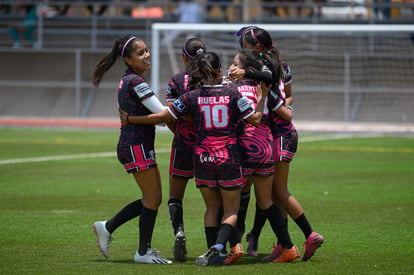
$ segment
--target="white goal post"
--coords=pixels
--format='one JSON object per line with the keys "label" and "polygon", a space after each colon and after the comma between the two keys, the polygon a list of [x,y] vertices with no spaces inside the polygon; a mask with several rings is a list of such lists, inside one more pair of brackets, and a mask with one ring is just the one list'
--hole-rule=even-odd
{"label": "white goal post", "polygon": [[[282,59],[292,67],[293,74],[294,104],[298,106],[295,116],[300,119],[307,119],[315,121],[329,120],[334,121],[348,121],[406,123],[414,123],[414,109],[411,104],[414,103],[414,56],[414,25],[395,24],[391,25],[381,24],[247,24],[201,24],[156,23],[152,25],[152,38],[151,45],[152,57],[151,80],[153,90],[159,93],[162,100],[165,86],[169,79],[183,65],[177,65],[181,54],[183,42],[189,34],[200,36],[207,44],[207,49],[215,51],[221,55],[223,64],[228,66],[239,49],[238,40],[233,34],[243,26],[253,25],[266,29],[272,36],[275,46],[281,51]],[[177,34],[165,43],[165,38],[173,32]]]}

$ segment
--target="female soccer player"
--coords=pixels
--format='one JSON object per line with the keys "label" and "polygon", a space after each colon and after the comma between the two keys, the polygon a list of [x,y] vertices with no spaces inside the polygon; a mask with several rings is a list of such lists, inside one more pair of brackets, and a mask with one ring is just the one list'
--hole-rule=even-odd
{"label": "female soccer player", "polygon": [[[297,149],[298,136],[295,128],[291,121],[293,114],[293,108],[280,101],[281,97],[284,102],[291,103],[291,71],[287,64],[280,62],[280,55],[278,51],[274,46],[270,35],[266,30],[255,27],[248,27],[241,30],[237,33],[240,37],[239,41],[242,48],[254,49],[263,56],[269,54],[273,55],[276,61],[269,65],[272,69],[273,79],[276,79],[282,76],[281,80],[274,81],[272,86],[273,92],[270,92],[269,97],[270,121],[270,127],[272,131],[274,148],[275,172],[273,187],[273,198],[275,203],[284,211],[287,223],[287,212],[299,227],[302,231],[306,239],[304,244],[305,250],[302,260],[306,261],[313,255],[318,247],[320,247],[324,240],[323,236],[314,232],[299,203],[290,193],[287,186],[288,181],[289,165]],[[258,237],[265,220],[259,209],[256,212],[255,222],[252,231],[246,236],[249,243],[248,251],[249,255],[257,255],[257,249]],[[277,245],[269,256],[264,258],[265,261],[277,260],[283,252],[282,245]],[[286,91],[285,89],[284,82],[288,83]]]}
{"label": "female soccer player", "polygon": [[[122,224],[140,215],[139,226],[139,246],[134,257],[135,263],[172,264],[170,260],[163,258],[156,251],[151,248],[151,241],[157,214],[162,198],[162,193],[160,175],[156,161],[154,149],[155,125],[131,124],[122,124],[117,149],[118,160],[124,165],[127,172],[132,174],[142,193],[142,198],[129,204],[109,220],[94,223],[93,228],[96,235],[98,244],[103,255],[107,258],[109,257],[109,245],[112,239],[112,233]],[[144,41],[133,36],[129,35],[115,41],[111,52],[105,56],[99,61],[93,74],[93,84],[98,86],[105,72],[109,70],[118,58],[122,58],[127,68],[122,77],[118,87],[118,106],[132,115],[144,115],[152,112],[156,113],[162,111],[164,108],[155,95],[144,78],[142,74],[150,69],[150,53]]]}
{"label": "female soccer player", "polygon": [[[186,242],[186,237],[184,232],[183,209],[183,199],[187,183],[189,179],[193,178],[193,157],[196,134],[196,130],[192,121],[187,121],[181,118],[177,118],[171,152],[169,175],[169,195],[168,206],[171,224],[173,228],[173,232],[175,237],[175,242],[173,252],[175,259],[179,261],[185,261],[187,257]],[[183,62],[185,66],[185,70],[174,75],[170,80],[167,86],[166,93],[166,102],[169,107],[180,96],[189,91],[189,85],[190,78],[189,71],[192,61],[200,54],[206,52],[206,47],[203,41],[195,37],[186,40],[183,46]]]}
{"label": "female soccer player", "polygon": [[[256,196],[257,207],[263,211],[278,239],[287,252],[296,252],[297,248],[293,244],[289,236],[283,216],[272,200],[272,184],[273,178],[274,164],[272,148],[273,146],[271,132],[268,125],[268,110],[265,108],[261,123],[255,126],[240,121],[238,126],[242,161],[242,165],[244,177],[247,184],[254,182],[254,188]],[[248,70],[254,70],[261,72],[263,68],[263,63],[258,53],[254,50],[244,49],[236,55],[230,69],[231,71],[235,67]],[[254,79],[245,78],[234,82],[232,85],[255,106],[256,100],[257,83]],[[232,248],[224,264],[235,264],[244,253],[241,244],[241,233],[234,234],[235,238],[231,238],[229,241]],[[245,216],[241,216],[244,211],[239,211],[238,219],[243,221],[237,223],[239,227],[240,224],[244,225]],[[243,190],[250,189],[250,186],[246,186]],[[267,83],[271,84],[270,76]]]}
{"label": "female soccer player", "polygon": [[[156,114],[144,116],[121,116],[121,121],[127,118],[129,123],[157,123],[169,121],[185,115],[190,114],[194,123],[197,134],[193,159],[194,163],[194,173],[196,185],[200,190],[206,205],[204,220],[205,227],[218,228],[217,236],[206,235],[207,242],[213,244],[206,253],[196,258],[196,265],[205,266],[209,265],[224,247],[235,227],[240,199],[240,191],[244,184],[240,160],[240,152],[237,140],[236,123],[241,118],[254,125],[258,125],[261,119],[264,105],[263,97],[267,96],[267,89],[262,96],[262,90],[258,88],[258,102],[256,110],[249,104],[248,100],[235,89],[221,84],[222,77],[220,60],[217,54],[213,52],[208,52],[197,56],[197,68],[190,72],[191,80],[189,84],[191,88],[200,78],[202,86],[198,89],[193,90],[180,96],[168,109]],[[217,218],[222,207],[223,213],[220,225]],[[214,238],[213,242],[210,238]]]}

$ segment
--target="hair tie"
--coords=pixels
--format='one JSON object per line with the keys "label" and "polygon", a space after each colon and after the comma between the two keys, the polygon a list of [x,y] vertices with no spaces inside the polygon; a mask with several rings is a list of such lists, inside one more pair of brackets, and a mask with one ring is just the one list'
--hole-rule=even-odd
{"label": "hair tie", "polygon": [[268,48],[264,46],[256,37],[252,28],[250,31],[253,37],[257,42],[258,43],[265,49],[266,49]]}
{"label": "hair tie", "polygon": [[259,54],[261,59],[262,57],[263,59],[263,54],[262,53]]}
{"label": "hair tie", "polygon": [[194,57],[187,51],[186,46],[186,42],[188,41],[186,41],[183,46],[183,52],[187,57],[192,58]]}
{"label": "hair tie", "polygon": [[130,41],[136,38],[136,37],[133,36],[127,40],[124,45],[121,52],[121,57],[124,57],[124,52],[126,48]]}

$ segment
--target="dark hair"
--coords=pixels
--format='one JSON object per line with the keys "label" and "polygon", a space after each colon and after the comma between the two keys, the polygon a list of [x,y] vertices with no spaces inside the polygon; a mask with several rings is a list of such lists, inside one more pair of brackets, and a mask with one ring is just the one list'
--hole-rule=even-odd
{"label": "dark hair", "polygon": [[[93,84],[98,87],[100,82],[103,76],[115,63],[119,57],[123,58],[127,56],[128,58],[135,42],[142,41],[142,40],[132,35],[128,35],[121,38],[119,38],[115,41],[112,49],[110,53],[101,58],[96,65],[93,74]],[[125,62],[126,66],[129,65]]]}
{"label": "dark hair", "polygon": [[188,58],[192,59],[198,55],[198,54],[203,53],[206,51],[206,46],[204,42],[200,39],[196,37],[190,37],[192,38],[188,38],[184,43],[183,48],[183,52]]}
{"label": "dark hair", "polygon": [[[204,53],[206,51],[206,47],[204,43],[201,39],[194,37],[190,38],[188,38],[185,42],[183,46],[183,52],[188,58],[188,63],[186,69],[189,72],[198,70],[197,57]],[[198,83],[201,79],[199,78],[197,79],[196,79],[194,83]],[[188,87],[192,87],[190,84]]]}
{"label": "dark hair", "polygon": [[271,70],[272,74],[272,85],[274,90],[278,89],[278,86],[280,79],[284,79],[284,72],[280,58],[280,53],[276,47],[274,47],[271,36],[270,36],[269,32],[261,28],[250,26],[241,32],[239,41],[242,48],[243,46],[243,40],[250,44],[254,46],[258,44],[263,48],[263,52],[260,55],[262,58],[264,64]]}
{"label": "dark hair", "polygon": [[263,67],[263,63],[261,60],[260,56],[255,50],[249,49],[243,49],[238,53],[240,62],[242,66],[246,69],[250,68],[255,69],[259,71],[261,71]]}
{"label": "dark hair", "polygon": [[194,62],[197,66],[197,68],[193,68],[190,72],[191,79],[188,86],[190,90],[195,88],[199,85],[201,85],[206,82],[213,83],[217,80],[221,73],[220,71],[221,65],[219,56],[214,52],[207,52],[198,55]]}

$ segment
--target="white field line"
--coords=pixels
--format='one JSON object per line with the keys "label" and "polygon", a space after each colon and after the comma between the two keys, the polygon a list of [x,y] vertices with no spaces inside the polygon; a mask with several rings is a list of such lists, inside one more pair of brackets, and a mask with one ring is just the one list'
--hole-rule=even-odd
{"label": "white field line", "polygon": [[[93,158],[112,157],[116,157],[116,152],[103,152],[99,153],[76,154],[66,155],[47,156],[39,157],[17,158],[12,159],[8,159],[0,160],[0,165],[10,164],[31,163],[35,162],[54,161],[62,160],[81,159]],[[331,140],[346,139],[354,137],[356,135],[346,134],[339,134],[333,135],[313,136],[300,138],[299,142],[303,143],[308,142],[320,141]],[[155,151],[157,153],[168,153],[172,150],[169,148],[156,148]],[[365,137],[372,137],[372,135],[368,135]],[[358,135],[359,138],[364,136]]]}
{"label": "white field line", "polygon": [[[59,160],[82,159],[93,158],[112,157],[116,157],[116,152],[102,152],[100,153],[94,153],[80,154],[62,155],[50,156],[38,157],[20,158],[0,160],[0,165],[9,164],[30,163],[34,162],[55,161]],[[156,150],[157,153],[166,153],[172,151],[168,148],[161,148]]]}

